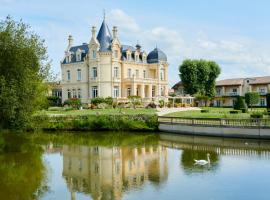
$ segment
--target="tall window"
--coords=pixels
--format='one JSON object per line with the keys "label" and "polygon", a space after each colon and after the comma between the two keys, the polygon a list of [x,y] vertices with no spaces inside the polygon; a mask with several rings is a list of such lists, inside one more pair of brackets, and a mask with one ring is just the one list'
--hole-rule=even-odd
{"label": "tall window", "polygon": [[165,71],[166,70],[162,69],[160,71],[160,80],[164,80],[164,77]]}
{"label": "tall window", "polygon": [[77,80],[80,81],[81,81],[81,69],[77,69]]}
{"label": "tall window", "polygon": [[137,68],[136,73],[136,78],[139,78],[139,70]]}
{"label": "tall window", "polygon": [[138,62],[139,62],[139,55],[136,55],[135,57],[135,61]]}
{"label": "tall window", "polygon": [[153,85],[152,90],[152,97],[155,97],[155,87]]}
{"label": "tall window", "polygon": [[81,89],[78,89],[78,98],[81,98]]}
{"label": "tall window", "polygon": [[78,97],[76,95],[76,90],[74,88],[72,91],[72,97],[74,98]]}
{"label": "tall window", "polygon": [[113,91],[113,96],[114,98],[118,98],[119,96],[119,86],[114,86]]}
{"label": "tall window", "polygon": [[92,74],[93,78],[97,78],[97,74],[98,76],[97,71],[97,67],[93,67],[92,70]]}
{"label": "tall window", "polygon": [[128,69],[128,78],[131,78],[131,69]]}
{"label": "tall window", "polygon": [[68,88],[67,93],[68,95],[68,99],[72,98],[71,97],[71,92]]}
{"label": "tall window", "polygon": [[266,103],[265,98],[261,98],[260,101],[260,106],[266,106]]}
{"label": "tall window", "polygon": [[146,70],[143,70],[143,78],[146,78]]}
{"label": "tall window", "polygon": [[96,50],[93,50],[92,53],[92,58],[95,59],[96,59]]}
{"label": "tall window", "polygon": [[116,79],[118,76],[118,67],[114,67],[114,71],[113,75]]}
{"label": "tall window", "polygon": [[69,69],[67,72],[67,80],[70,81],[71,79],[71,74]]}
{"label": "tall window", "polygon": [[131,55],[129,54],[127,54],[127,60],[130,61],[131,59]]}
{"label": "tall window", "polygon": [[98,97],[98,87],[97,86],[93,86],[92,89],[92,98],[94,98]]}
{"label": "tall window", "polygon": [[77,61],[81,61],[81,54],[79,53],[77,53],[77,58],[76,59]]}
{"label": "tall window", "polygon": [[115,50],[114,53],[114,57],[117,58],[118,58],[118,50]]}
{"label": "tall window", "polygon": [[131,88],[127,88],[127,96],[131,96]]}

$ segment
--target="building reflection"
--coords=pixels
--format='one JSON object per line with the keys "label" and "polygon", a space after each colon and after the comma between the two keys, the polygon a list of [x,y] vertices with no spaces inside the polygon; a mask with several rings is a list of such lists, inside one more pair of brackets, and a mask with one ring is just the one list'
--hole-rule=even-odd
{"label": "building reflection", "polygon": [[167,149],[161,146],[153,146],[130,148],[132,147],[112,147],[112,148],[97,146],[92,147],[82,146],[73,146],[63,145],[63,177],[65,177],[68,187],[71,193],[71,198],[75,200],[75,192],[79,192],[91,195],[93,199],[121,199],[123,192],[139,187],[148,181],[155,184],[160,184],[166,180],[168,176]]}

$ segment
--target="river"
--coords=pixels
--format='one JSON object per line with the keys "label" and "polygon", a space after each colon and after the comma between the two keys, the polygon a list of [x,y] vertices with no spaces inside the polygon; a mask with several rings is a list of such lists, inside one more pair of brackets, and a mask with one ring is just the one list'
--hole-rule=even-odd
{"label": "river", "polygon": [[[183,136],[173,134],[133,133],[102,132],[92,133],[62,133],[37,133],[33,134],[25,133],[2,133],[0,139],[0,200],[26,200],[31,199],[54,200],[70,199],[74,200],[95,199],[120,199],[133,200],[137,199],[144,200],[178,199],[207,200],[243,199],[270,200],[270,194],[268,190],[270,186],[270,140],[235,139],[211,137]],[[195,163],[194,159],[200,159],[207,160],[208,153],[210,163],[202,166]]]}

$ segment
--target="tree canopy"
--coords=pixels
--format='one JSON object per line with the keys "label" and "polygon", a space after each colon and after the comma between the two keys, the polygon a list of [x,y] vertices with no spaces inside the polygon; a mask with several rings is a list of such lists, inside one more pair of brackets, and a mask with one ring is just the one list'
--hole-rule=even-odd
{"label": "tree canopy", "polygon": [[8,17],[6,19],[0,22],[0,85],[0,127],[9,128],[24,128],[30,121],[32,115],[42,104],[45,100],[46,85],[44,83],[48,77],[50,68],[46,51],[43,40],[37,35],[30,30],[30,26],[21,21],[17,22]]}
{"label": "tree canopy", "polygon": [[245,94],[245,101],[249,107],[251,107],[259,103],[259,99],[260,97],[259,93],[255,92],[249,92]]}
{"label": "tree canopy", "polygon": [[216,78],[220,75],[221,70],[218,64],[213,61],[203,60],[192,60],[188,59],[183,61],[183,62],[179,67],[180,76],[185,92],[191,95],[197,94],[198,95],[205,96],[210,98],[214,97],[215,93],[215,82]]}

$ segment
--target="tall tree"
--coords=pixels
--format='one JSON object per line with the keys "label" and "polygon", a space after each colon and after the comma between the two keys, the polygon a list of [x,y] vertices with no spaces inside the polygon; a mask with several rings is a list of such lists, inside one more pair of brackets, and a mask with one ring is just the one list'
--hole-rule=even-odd
{"label": "tall tree", "polygon": [[0,98],[0,126],[7,128],[25,128],[30,121],[32,115],[42,104],[45,100],[46,85],[44,83],[46,78],[48,78],[50,66],[47,58],[46,48],[44,46],[44,41],[37,35],[30,31],[30,27],[21,21],[20,22],[16,22],[9,17],[5,18],[7,19],[0,21]]}
{"label": "tall tree", "polygon": [[220,68],[217,63],[216,63],[212,61],[202,60],[192,60],[188,59],[183,61],[183,62],[179,67],[180,77],[184,87],[185,92],[189,94],[194,95],[206,96],[210,98],[214,97],[215,93],[215,83],[216,79],[220,73],[221,72]]}
{"label": "tall tree", "polygon": [[255,92],[249,92],[245,94],[245,101],[250,108],[251,106],[251,108],[255,105],[259,103],[259,99],[260,97],[259,93]]}

